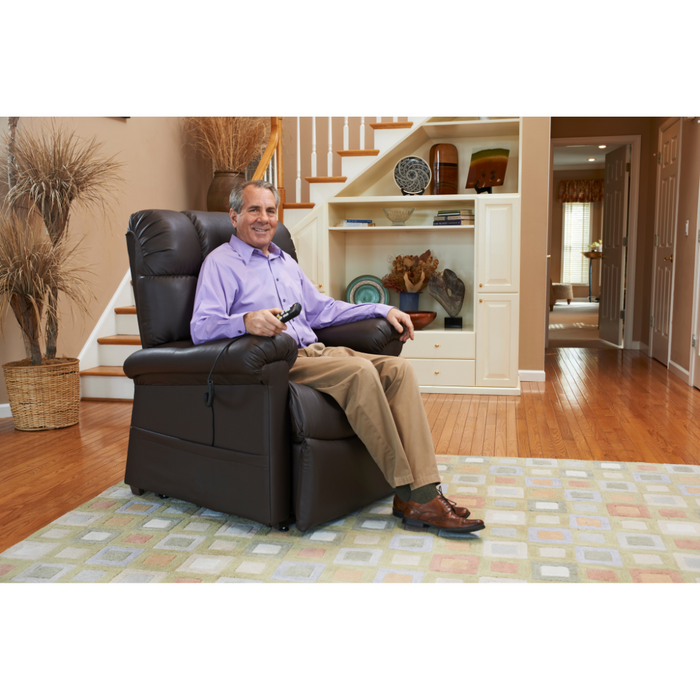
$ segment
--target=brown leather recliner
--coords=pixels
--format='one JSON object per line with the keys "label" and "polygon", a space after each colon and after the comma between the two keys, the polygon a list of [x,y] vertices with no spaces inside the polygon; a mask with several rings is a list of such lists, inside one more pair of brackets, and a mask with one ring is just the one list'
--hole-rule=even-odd
{"label": "brown leather recliner", "polygon": [[[288,372],[298,356],[295,341],[285,333],[272,338],[245,335],[235,340],[218,340],[194,346],[189,329],[200,266],[208,253],[229,240],[234,231],[228,214],[190,211],[148,210],[132,214],[126,236],[142,347],[124,362],[124,372],[135,381],[135,391],[125,479],[135,494],[151,491],[283,529],[294,520],[300,531],[341,517],[393,492],[334,399],[311,388],[288,381]],[[315,331],[325,345],[344,345],[367,353],[399,355],[403,346],[395,329],[382,317]],[[296,253],[289,231],[279,223],[273,241],[296,260]],[[212,406],[207,406],[208,378],[214,383]]]}

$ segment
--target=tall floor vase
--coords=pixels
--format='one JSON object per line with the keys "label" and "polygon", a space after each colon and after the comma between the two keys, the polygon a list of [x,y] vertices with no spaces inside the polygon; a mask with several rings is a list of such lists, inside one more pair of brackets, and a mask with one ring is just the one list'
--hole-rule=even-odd
{"label": "tall floor vase", "polygon": [[207,211],[229,212],[230,208],[229,203],[229,197],[232,190],[239,182],[243,182],[244,178],[240,173],[224,171],[216,171],[207,194]]}

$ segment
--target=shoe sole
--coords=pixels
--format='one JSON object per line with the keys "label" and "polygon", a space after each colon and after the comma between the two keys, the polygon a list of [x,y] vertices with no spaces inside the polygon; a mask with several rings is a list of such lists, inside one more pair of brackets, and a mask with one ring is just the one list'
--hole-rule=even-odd
{"label": "shoe sole", "polygon": [[403,521],[404,525],[409,525],[415,527],[420,527],[425,528],[434,527],[452,532],[468,533],[478,531],[485,529],[485,524],[477,524],[470,526],[455,528],[443,527],[441,526],[410,518],[404,516]]}

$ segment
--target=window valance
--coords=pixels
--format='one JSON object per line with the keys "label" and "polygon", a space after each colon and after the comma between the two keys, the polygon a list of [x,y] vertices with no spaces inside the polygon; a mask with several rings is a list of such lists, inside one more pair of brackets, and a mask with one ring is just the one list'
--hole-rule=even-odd
{"label": "window valance", "polygon": [[602,202],[604,191],[604,179],[600,178],[599,179],[577,180],[562,180],[559,186],[558,201],[566,203],[575,202],[579,203]]}

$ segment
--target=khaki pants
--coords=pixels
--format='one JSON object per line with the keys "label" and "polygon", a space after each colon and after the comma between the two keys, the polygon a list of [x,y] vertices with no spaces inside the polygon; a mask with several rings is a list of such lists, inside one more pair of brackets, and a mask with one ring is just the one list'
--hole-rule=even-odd
{"label": "khaki pants", "polygon": [[327,347],[319,342],[299,350],[297,361],[288,374],[290,380],[316,389],[333,397],[345,412],[350,424],[382,471],[389,484],[394,487],[409,484],[414,488],[440,482],[430,430],[413,368],[408,360],[398,357],[361,353],[345,347]]}

